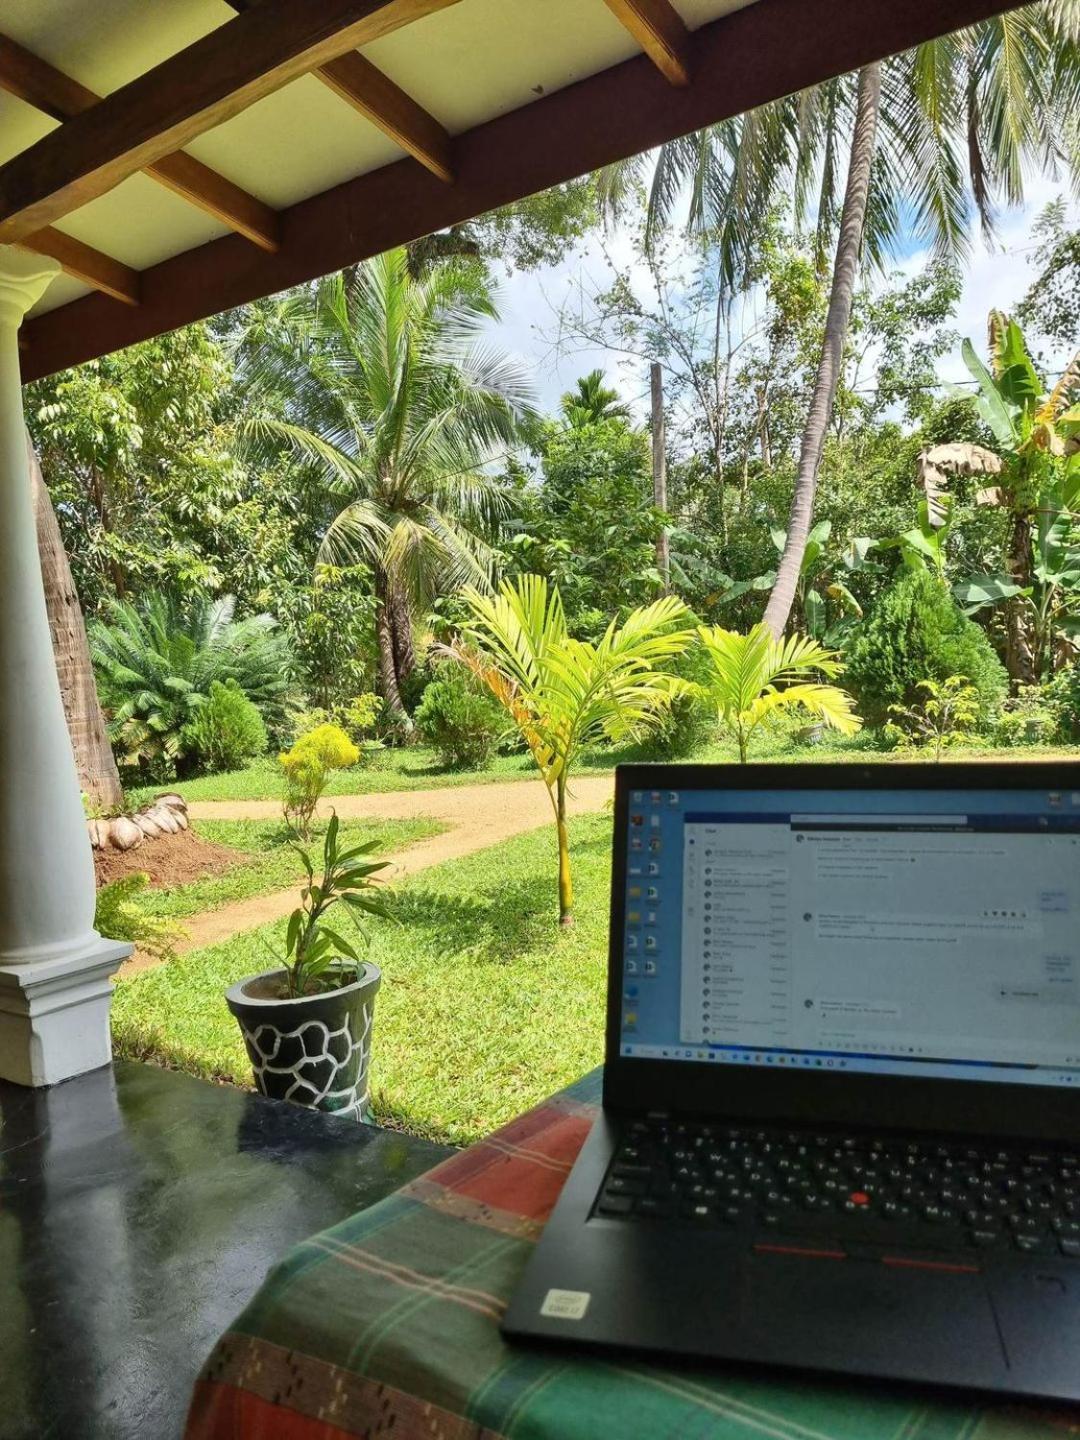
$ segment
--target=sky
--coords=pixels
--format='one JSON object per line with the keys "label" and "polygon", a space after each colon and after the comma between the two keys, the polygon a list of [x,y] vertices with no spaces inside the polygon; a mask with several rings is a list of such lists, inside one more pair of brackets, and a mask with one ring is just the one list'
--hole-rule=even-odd
{"label": "sky", "polygon": [[[547,413],[557,409],[559,398],[579,376],[598,366],[604,370],[609,382],[631,404],[642,422],[648,418],[648,378],[643,366],[631,365],[602,350],[560,351],[553,346],[556,309],[583,285],[587,292],[610,284],[611,275],[601,247],[594,239],[558,266],[497,277],[501,322],[491,338],[523,364],[532,378],[538,404]],[[991,307],[1008,311],[1024,294],[1033,278],[1031,225],[1045,205],[1064,191],[1062,182],[1038,176],[1027,184],[1027,204],[1000,216],[995,242],[989,247],[975,224],[960,305],[953,327],[963,336],[970,336],[980,352],[984,352],[987,314]],[[617,233],[608,240],[608,249],[618,266],[629,272],[636,287],[644,281],[642,267],[635,263],[628,235]],[[901,244],[896,270],[908,276],[917,273],[930,257],[912,242]],[[942,382],[954,382],[969,378],[958,350],[942,359],[938,368]],[[1049,360],[1059,371],[1072,356],[1047,351]],[[1080,211],[1073,209],[1074,224],[1080,221]]]}

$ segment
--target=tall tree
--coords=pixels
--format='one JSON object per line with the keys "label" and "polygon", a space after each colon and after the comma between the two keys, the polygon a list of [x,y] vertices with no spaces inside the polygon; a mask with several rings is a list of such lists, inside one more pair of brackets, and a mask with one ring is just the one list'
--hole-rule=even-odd
{"label": "tall tree", "polygon": [[83,615],[54,509],[29,437],[27,441],[34,498],[39,553],[54,654],[64,708],[81,787],[95,805],[110,809],[123,805],[123,793],[116,764],[98,699]]}
{"label": "tall tree", "polygon": [[[1025,165],[1051,168],[1059,160],[1076,167],[1075,115],[1080,104],[1080,0],[1051,0],[992,18],[895,57],[662,147],[651,180],[650,227],[654,236],[687,196],[691,226],[714,232],[722,254],[721,276],[734,293],[742,285],[756,234],[779,194],[793,194],[797,222],[816,212],[816,240],[823,261],[836,234],[842,155],[848,153],[845,199],[840,212],[830,309],[804,435],[785,549],[766,616],[777,635],[786,625],[812,516],[823,438],[829,425],[859,259],[882,262],[900,233],[914,225],[917,236],[943,255],[964,253],[973,212],[991,232],[997,203],[1022,201]],[[608,173],[605,194],[614,205],[627,193],[635,172],[625,168]]]}
{"label": "tall tree", "polygon": [[405,249],[397,249],[255,311],[240,339],[237,359],[254,408],[245,429],[255,447],[290,450],[321,483],[335,513],[324,533],[320,555],[336,564],[364,559],[372,568],[376,598],[379,683],[389,707],[402,723],[408,723],[401,689],[415,666],[411,625],[416,608],[438,591],[486,580],[490,558],[484,538],[493,520],[506,509],[508,491],[485,467],[497,452],[515,440],[519,421],[527,411],[529,385],[518,364],[478,339],[485,323],[498,317],[495,303],[477,268],[452,261],[432,264],[419,279],[411,273]]}

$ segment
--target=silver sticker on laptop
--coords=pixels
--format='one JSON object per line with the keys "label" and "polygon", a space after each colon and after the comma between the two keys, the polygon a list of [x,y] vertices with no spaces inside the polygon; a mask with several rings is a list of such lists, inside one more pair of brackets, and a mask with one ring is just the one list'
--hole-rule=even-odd
{"label": "silver sticker on laptop", "polygon": [[539,1312],[543,1317],[567,1320],[582,1320],[587,1311],[591,1297],[590,1293],[556,1288],[548,1290]]}

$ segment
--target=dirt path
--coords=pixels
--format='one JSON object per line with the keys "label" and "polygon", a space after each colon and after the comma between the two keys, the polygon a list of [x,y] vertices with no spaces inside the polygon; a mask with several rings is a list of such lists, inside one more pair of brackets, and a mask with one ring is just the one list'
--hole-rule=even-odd
{"label": "dirt path", "polygon": [[[333,797],[321,803],[320,814],[326,816],[332,808],[343,819],[396,819],[431,818],[448,826],[442,833],[414,844],[393,860],[385,876],[392,883],[448,860],[462,857],[553,821],[546,788],[538,781],[497,783],[420,791]],[[297,904],[297,885],[288,889],[249,898],[191,917],[183,922],[189,936],[177,946],[179,953],[214,944],[287,915]],[[271,801],[193,802],[188,809],[191,820],[260,820],[279,816],[280,802]],[[601,811],[614,791],[611,776],[582,777],[573,785],[568,807],[571,815]],[[123,979],[153,967],[157,961],[137,953],[118,972]]]}

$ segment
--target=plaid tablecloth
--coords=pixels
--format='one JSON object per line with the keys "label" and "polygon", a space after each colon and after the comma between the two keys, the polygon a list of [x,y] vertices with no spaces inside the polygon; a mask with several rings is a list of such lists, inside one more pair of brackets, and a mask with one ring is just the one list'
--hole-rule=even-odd
{"label": "plaid tablecloth", "polygon": [[962,1401],[929,1401],[915,1392],[743,1374],[734,1368],[684,1369],[509,1346],[496,1328],[509,1295],[595,1116],[599,1071],[386,1199],[296,1248],[272,1271],[256,1297],[212,1351],[196,1386],[186,1440],[337,1440],[340,1436],[390,1440],[733,1440],[1053,1440],[1080,1435],[1080,1416]]}

